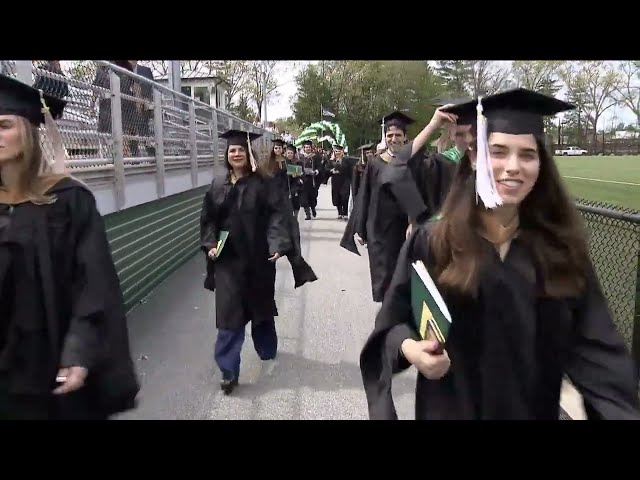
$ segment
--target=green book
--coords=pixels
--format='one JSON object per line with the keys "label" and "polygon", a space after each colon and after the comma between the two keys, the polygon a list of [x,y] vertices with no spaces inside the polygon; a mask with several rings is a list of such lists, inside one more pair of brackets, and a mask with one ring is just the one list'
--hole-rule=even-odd
{"label": "green book", "polygon": [[298,165],[288,164],[287,167],[287,174],[293,176],[298,176],[302,175],[303,171],[302,172],[302,167]]}
{"label": "green book", "polygon": [[440,352],[443,348],[447,339],[452,319],[448,309],[444,301],[433,280],[429,274],[423,262],[418,261],[412,264],[411,281],[411,302],[414,322],[417,331],[423,340],[436,340],[440,345]]}
{"label": "green book", "polygon": [[229,233],[228,231],[221,231],[219,235],[216,247],[216,258],[220,258],[219,257],[226,243]]}

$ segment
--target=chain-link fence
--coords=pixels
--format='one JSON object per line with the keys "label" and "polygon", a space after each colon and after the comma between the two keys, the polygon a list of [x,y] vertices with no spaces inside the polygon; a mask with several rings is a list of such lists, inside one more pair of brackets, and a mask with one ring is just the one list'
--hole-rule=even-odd
{"label": "chain-link fence", "polygon": [[640,243],[640,212],[611,205],[579,199],[577,203],[588,228],[590,253],[618,329],[623,336],[628,347],[633,353],[636,365],[640,367],[640,283],[639,279]]}
{"label": "chain-link fence", "polygon": [[[57,121],[70,161],[66,164],[74,174],[91,184],[113,184],[116,194],[116,210],[126,208],[125,187],[128,176],[141,173],[156,173],[158,197],[165,196],[165,174],[171,170],[190,169],[193,189],[199,185],[199,170],[219,163],[225,152],[219,146],[218,135],[229,128],[243,129],[252,132],[263,133],[263,137],[253,144],[257,150],[263,150],[272,137],[268,132],[234,116],[228,112],[215,108],[135,73],[127,61],[45,61],[19,62],[2,60],[0,64],[0,71],[6,75],[13,76],[67,102],[62,118]],[[43,146],[46,152],[50,147],[43,133]]]}

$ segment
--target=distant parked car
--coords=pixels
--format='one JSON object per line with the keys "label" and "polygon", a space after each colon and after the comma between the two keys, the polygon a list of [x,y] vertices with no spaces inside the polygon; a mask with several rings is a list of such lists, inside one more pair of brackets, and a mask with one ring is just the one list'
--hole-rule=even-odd
{"label": "distant parked car", "polygon": [[555,150],[555,155],[569,156],[573,156],[577,155],[579,156],[588,154],[587,150],[581,149],[580,148],[575,146],[571,146],[564,149]]}

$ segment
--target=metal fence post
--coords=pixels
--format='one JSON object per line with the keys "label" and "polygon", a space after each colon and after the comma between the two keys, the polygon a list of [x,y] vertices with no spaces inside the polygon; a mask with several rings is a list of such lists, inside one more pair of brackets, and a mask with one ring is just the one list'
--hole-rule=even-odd
{"label": "metal fence post", "polygon": [[195,103],[192,98],[189,104],[189,136],[191,148],[191,173],[192,185],[195,189],[198,185],[198,150],[197,146],[196,123]]}
{"label": "metal fence post", "polygon": [[640,381],[640,249],[639,247],[636,271],[636,285],[635,308],[635,313],[633,326],[632,349],[632,354],[636,369],[636,378],[639,383]]}
{"label": "metal fence post", "polygon": [[164,152],[163,116],[162,113],[162,94],[158,89],[154,88],[153,90],[154,110],[154,132],[156,148],[156,171],[157,193],[159,198],[165,197],[165,175]]}
{"label": "metal fence post", "polygon": [[219,153],[218,130],[218,113],[215,109],[212,116],[212,120],[210,124],[210,128],[212,137],[211,139],[212,143],[212,152],[214,160],[214,170],[218,166],[219,160]]}
{"label": "metal fence post", "polygon": [[119,210],[123,209],[126,201],[125,196],[124,148],[122,121],[122,116],[120,78],[113,70],[110,70],[111,102],[112,142],[112,152],[114,164],[114,181],[116,204],[116,208]]}

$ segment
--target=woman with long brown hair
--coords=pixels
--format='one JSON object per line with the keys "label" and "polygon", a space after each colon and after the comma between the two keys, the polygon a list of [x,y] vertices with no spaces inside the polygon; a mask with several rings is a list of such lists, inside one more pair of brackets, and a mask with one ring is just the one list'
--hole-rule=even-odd
{"label": "woman with long brown hair", "polygon": [[285,253],[291,266],[294,279],[294,288],[298,288],[306,284],[317,280],[316,274],[303,257],[301,252],[300,231],[297,215],[299,207],[296,211],[293,202],[293,196],[302,186],[301,176],[290,174],[288,170],[288,165],[295,165],[287,157],[283,156],[284,148],[284,141],[275,138],[270,156],[259,166],[265,177],[272,179],[274,189],[280,193],[280,200],[288,211],[293,213],[287,217],[287,229],[289,233],[292,249]]}
{"label": "woman with long brown hair", "polygon": [[220,136],[226,140],[225,161],[228,172],[215,178],[204,198],[201,216],[201,247],[207,256],[207,273],[204,288],[216,292],[215,313],[218,332],[215,345],[215,361],[222,374],[221,390],[229,395],[239,383],[241,354],[246,325],[250,322],[254,346],[265,367],[270,371],[277,355],[278,340],[274,318],[277,314],[274,288],[276,271],[275,262],[292,249],[287,225],[291,212],[282,200],[280,193],[258,167],[250,142],[262,135],[237,130],[229,130]]}
{"label": "woman with long brown hair", "polygon": [[0,418],[33,419],[106,419],[109,415],[133,408],[139,387],[129,349],[125,310],[117,273],[113,263],[102,219],[97,209],[95,198],[85,185],[64,174],[63,146],[56,147],[56,164],[60,173],[53,174],[41,148],[39,126],[45,124],[47,132],[55,136],[55,117],[61,116],[65,103],[12,78],[0,75]]}
{"label": "woman with long brown hair", "polygon": [[[459,117],[479,107],[485,110],[478,116],[476,142],[462,159],[441,212],[441,219],[416,227],[403,247],[391,286],[387,292],[374,329],[361,354],[360,363],[371,419],[397,419],[391,392],[392,376],[414,364],[418,370],[415,419],[558,419],[560,393],[563,375],[567,375],[582,395],[589,419],[639,419],[637,384],[630,356],[614,324],[590,259],[581,218],[563,186],[558,170],[544,143],[543,116],[573,108],[569,104],[528,90],[518,89],[445,109]],[[451,322],[448,330],[443,328],[435,341],[416,326],[440,314],[424,308],[416,281],[421,261],[443,297]]]}

